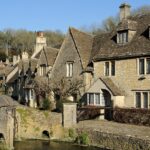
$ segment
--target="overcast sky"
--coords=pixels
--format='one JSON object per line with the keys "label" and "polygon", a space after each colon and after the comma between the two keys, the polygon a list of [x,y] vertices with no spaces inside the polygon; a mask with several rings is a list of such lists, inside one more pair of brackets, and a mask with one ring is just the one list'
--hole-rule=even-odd
{"label": "overcast sky", "polygon": [[99,24],[105,19],[110,16],[114,16],[118,14],[119,12],[119,8],[120,4],[125,2],[130,4],[132,9],[135,9],[140,7],[141,6],[146,5],[150,5],[150,0],[0,0],[1,4],[0,5],[0,30],[2,30],[6,28],[21,29],[25,29],[34,31],[41,30],[62,30],[60,31],[66,32],[69,26],[73,27],[78,28],[85,26],[89,27],[93,24]]}

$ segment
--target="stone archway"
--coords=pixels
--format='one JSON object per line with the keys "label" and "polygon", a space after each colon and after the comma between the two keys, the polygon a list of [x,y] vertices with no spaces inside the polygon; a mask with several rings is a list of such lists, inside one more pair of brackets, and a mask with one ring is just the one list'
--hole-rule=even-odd
{"label": "stone archway", "polygon": [[104,99],[105,103],[105,107],[112,107],[112,104],[111,95],[109,91],[105,89],[102,89]]}
{"label": "stone archway", "polygon": [[110,120],[112,120],[112,109],[113,105],[112,104],[111,95],[109,91],[105,89],[102,89],[104,99],[105,103],[105,119]]}

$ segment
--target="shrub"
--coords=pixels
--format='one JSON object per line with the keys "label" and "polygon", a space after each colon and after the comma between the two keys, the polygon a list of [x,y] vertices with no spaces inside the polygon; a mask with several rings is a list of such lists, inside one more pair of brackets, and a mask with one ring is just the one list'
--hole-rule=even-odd
{"label": "shrub", "polygon": [[126,123],[138,125],[143,125],[150,126],[150,110],[146,109],[138,109],[134,108],[130,109],[118,108],[114,108],[113,116],[113,120],[117,122],[124,123]]}
{"label": "shrub", "polygon": [[84,132],[82,133],[77,137],[76,142],[79,144],[88,145],[89,143],[89,138],[87,133]]}
{"label": "shrub", "polygon": [[50,103],[49,98],[48,100],[47,98],[43,100],[43,109],[45,110],[49,110],[50,108]]}
{"label": "shrub", "polygon": [[73,139],[75,138],[76,134],[74,129],[70,128],[69,131],[69,137]]}

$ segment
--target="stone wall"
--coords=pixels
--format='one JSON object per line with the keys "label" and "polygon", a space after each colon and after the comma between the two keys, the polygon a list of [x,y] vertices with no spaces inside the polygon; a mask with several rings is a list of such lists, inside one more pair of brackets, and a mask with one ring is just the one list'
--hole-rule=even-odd
{"label": "stone wall", "polygon": [[[135,91],[131,91],[134,90],[145,90],[149,89],[150,81],[150,75],[145,75],[145,79],[144,80],[140,80],[138,79],[142,76],[138,75],[138,59],[126,59],[124,60],[116,60],[115,63],[115,76],[112,76],[110,77],[113,81],[125,94],[125,99],[124,106],[127,107],[135,107]],[[94,65],[95,75],[95,79],[101,77],[107,77],[105,76],[104,75],[104,69],[105,61],[100,61],[102,62],[95,62]]]}
{"label": "stone wall", "polygon": [[45,132],[49,133],[49,138],[52,139],[58,139],[62,137],[64,133],[63,131],[62,124],[62,117],[61,113],[57,113],[48,111],[42,111],[31,108],[25,107],[18,107],[17,110],[17,118],[16,135],[16,139],[42,139],[43,137],[43,131],[47,131]]}
{"label": "stone wall", "polygon": [[13,149],[14,132],[14,113],[13,108],[9,107],[11,108],[7,107],[1,107],[0,110],[0,133],[3,135],[7,148],[12,149]]}
{"label": "stone wall", "polygon": [[77,122],[77,104],[75,103],[63,103],[63,126],[68,128],[71,127],[75,126]]}
{"label": "stone wall", "polygon": [[83,134],[81,133],[86,133],[87,136],[88,134],[89,141],[89,145],[91,145],[101,147],[107,148],[115,150],[141,150],[141,149],[145,150],[149,150],[150,148],[150,139],[149,141],[147,140],[137,139],[139,138],[133,137],[120,135],[104,132],[88,129],[77,129],[78,136],[79,135]]}

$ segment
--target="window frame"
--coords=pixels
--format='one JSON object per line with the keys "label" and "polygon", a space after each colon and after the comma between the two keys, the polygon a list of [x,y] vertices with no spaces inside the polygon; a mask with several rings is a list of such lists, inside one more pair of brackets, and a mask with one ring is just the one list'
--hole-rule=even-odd
{"label": "window frame", "polygon": [[[150,62],[150,57],[140,57],[142,58],[138,58],[138,63],[137,67],[138,65],[137,71],[138,69],[138,75],[150,75],[150,63],[148,65],[148,59],[149,61]],[[141,73],[140,70],[141,70],[140,67],[140,60],[143,60],[143,70]]]}
{"label": "window frame", "polygon": [[[149,109],[150,107],[150,96],[149,98],[150,94],[150,91],[136,91],[135,94],[135,105],[134,103],[135,107],[135,108],[144,109]],[[136,98],[138,92],[139,95],[140,93],[140,107],[137,107],[137,98],[136,100],[137,96]],[[144,94],[145,92],[147,95],[147,106],[145,105]]]}
{"label": "window frame", "polygon": [[66,77],[71,78],[69,77],[73,77],[73,62],[72,61],[68,61],[67,63],[66,61]]}
{"label": "window frame", "polygon": [[46,75],[46,71],[47,67],[44,63],[43,65],[40,65],[40,76],[45,76]]}
{"label": "window frame", "polygon": [[[105,107],[106,105],[105,106],[105,101],[104,96],[102,92],[94,92],[96,93],[92,92],[88,92],[90,93],[86,93],[87,101],[87,105],[90,106],[98,106]],[[89,103],[91,102],[90,97],[90,95],[93,95],[93,103]],[[98,99],[96,99],[97,96]]]}
{"label": "window frame", "polygon": [[118,42],[116,43],[120,44],[124,44],[128,43],[129,40],[128,37],[129,39],[128,34],[128,30],[124,30],[126,31],[120,31],[117,33],[117,37],[118,41],[117,39]]}
{"label": "window frame", "polygon": [[[112,61],[105,61],[104,64],[104,76],[115,76],[116,74],[116,61],[114,60]],[[107,68],[106,63],[107,65],[108,63],[108,71]]]}

